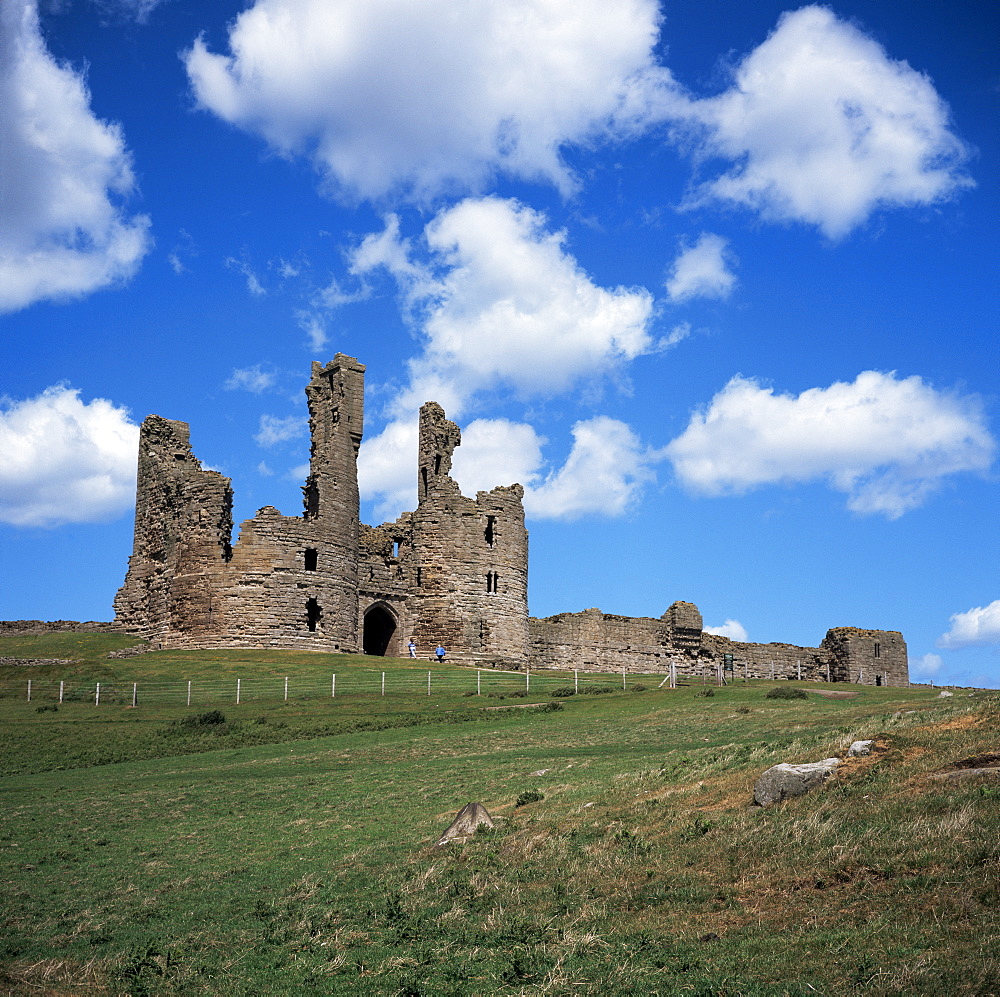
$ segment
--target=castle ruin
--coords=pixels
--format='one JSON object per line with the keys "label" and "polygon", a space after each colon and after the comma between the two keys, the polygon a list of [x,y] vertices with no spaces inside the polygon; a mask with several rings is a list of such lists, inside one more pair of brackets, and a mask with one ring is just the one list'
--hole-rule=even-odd
{"label": "castle ruin", "polygon": [[830,630],[818,648],[742,643],[705,633],[697,606],[677,601],[659,619],[612,616],[595,609],[534,620],[527,615],[528,544],[520,484],[501,486],[466,498],[448,472],[462,434],[437,403],[428,402],[420,410],[416,509],[376,528],[360,523],[357,456],[363,434],[364,365],[340,353],[327,366],[315,362],[306,390],[312,447],[302,516],[285,516],[269,505],[241,525],[238,542],[233,543],[231,479],[202,467],[190,448],[188,424],[150,415],[140,431],[134,547],[125,581],[114,600],[117,624],[163,648],[290,648],[400,656],[411,636],[423,658],[442,642],[452,660],[487,666],[665,672],[673,663],[682,675],[713,676],[721,666],[755,678],[796,678],[895,685],[908,684],[906,646],[901,633],[843,627]]}

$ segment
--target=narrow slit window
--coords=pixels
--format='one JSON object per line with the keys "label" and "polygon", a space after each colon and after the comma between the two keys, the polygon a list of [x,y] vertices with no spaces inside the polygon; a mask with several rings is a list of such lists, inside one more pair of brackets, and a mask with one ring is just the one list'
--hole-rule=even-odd
{"label": "narrow slit window", "polygon": [[874,658],[880,658],[880,645],[877,641],[874,645]]}
{"label": "narrow slit window", "polygon": [[316,571],[318,563],[318,551],[315,549],[306,549],[304,553],[304,571]]}
{"label": "narrow slit window", "polygon": [[495,516],[488,516],[484,536],[486,544],[491,548],[493,548],[495,544]]}
{"label": "narrow slit window", "polygon": [[422,587],[422,570],[420,566],[416,567],[415,579],[415,583],[417,587]]}
{"label": "narrow slit window", "polygon": [[394,539],[392,547],[392,558],[398,558],[399,556],[400,541]]}
{"label": "narrow slit window", "polygon": [[434,464],[434,471],[435,475],[440,474],[441,462],[441,455],[435,455]]}

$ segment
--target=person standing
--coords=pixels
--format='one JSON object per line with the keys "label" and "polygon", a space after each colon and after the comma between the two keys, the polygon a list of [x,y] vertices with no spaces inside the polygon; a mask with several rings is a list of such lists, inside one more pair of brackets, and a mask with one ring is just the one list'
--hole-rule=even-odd
{"label": "person standing", "polygon": [[438,645],[436,649],[435,654],[439,663],[443,663],[445,659],[446,652],[444,646]]}
{"label": "person standing", "polygon": [[414,660],[417,656],[416,651],[417,651],[417,647],[412,637],[409,640],[408,645],[409,657]]}

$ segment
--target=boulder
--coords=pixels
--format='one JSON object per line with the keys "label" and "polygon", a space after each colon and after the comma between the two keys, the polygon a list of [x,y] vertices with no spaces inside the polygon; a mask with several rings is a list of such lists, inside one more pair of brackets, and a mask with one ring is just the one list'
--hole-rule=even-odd
{"label": "boulder", "polygon": [[754,804],[765,806],[787,798],[802,795],[823,783],[835,770],[840,762],[837,758],[828,758],[819,762],[798,764],[780,763],[765,771],[758,780],[754,789]]}
{"label": "boulder", "polygon": [[481,803],[471,802],[462,808],[437,842],[437,846],[442,846],[454,841],[463,842],[473,835],[479,827],[484,825],[489,828],[494,827],[494,822],[486,809]]}
{"label": "boulder", "polygon": [[861,740],[853,742],[850,746],[847,753],[848,757],[853,757],[866,756],[871,754],[872,747],[874,740],[870,739],[868,740]]}
{"label": "boulder", "polygon": [[945,690],[945,691],[940,692],[937,698],[948,698],[953,697],[954,694],[950,691]]}

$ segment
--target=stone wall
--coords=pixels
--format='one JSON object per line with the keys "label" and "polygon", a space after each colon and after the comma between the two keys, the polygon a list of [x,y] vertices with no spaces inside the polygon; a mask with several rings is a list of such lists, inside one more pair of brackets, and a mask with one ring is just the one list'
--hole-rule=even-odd
{"label": "stone wall", "polygon": [[668,672],[672,662],[680,678],[714,679],[720,668],[731,666],[733,678],[855,682],[863,684],[908,685],[906,646],[899,632],[838,628],[829,630],[820,647],[804,647],[781,643],[736,642],[722,636],[702,632],[701,614],[692,603],[676,602],[659,619],[626,617],[606,614],[597,609],[530,620],[530,659],[531,667],[597,671]]}
{"label": "stone wall", "polygon": [[188,425],[151,415],[141,428],[134,546],[126,579],[114,602],[118,624],[162,647],[279,647],[401,655],[412,635],[424,657],[442,642],[453,660],[491,659],[518,666],[527,653],[527,542],[520,484],[464,497],[449,474],[460,432],[435,402],[424,405],[420,415],[420,443],[417,457],[418,507],[395,522],[372,528],[360,523],[356,459],[363,433],[364,366],[339,353],[327,367],[314,362],[307,390],[312,447],[302,516],[287,516],[269,505],[241,524],[238,542],[231,544],[232,487],[228,478],[203,468],[190,449]]}

